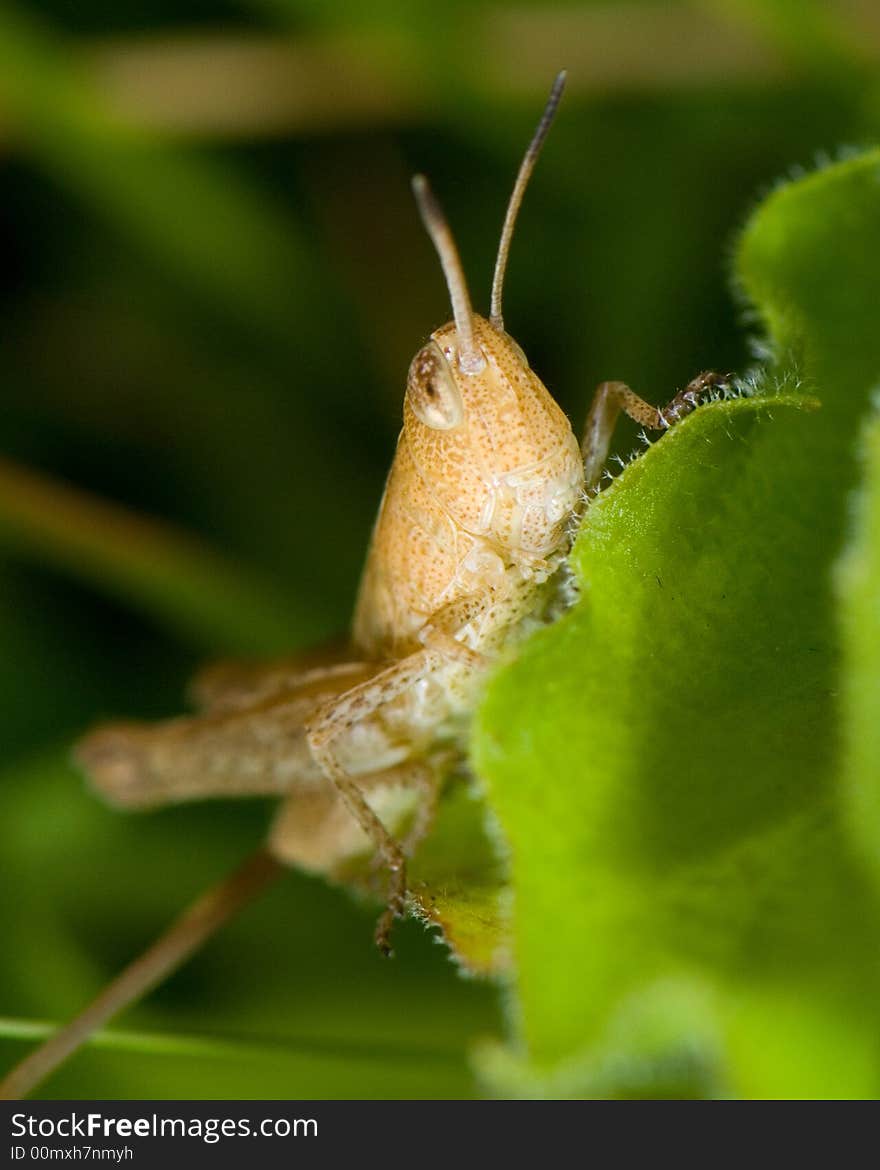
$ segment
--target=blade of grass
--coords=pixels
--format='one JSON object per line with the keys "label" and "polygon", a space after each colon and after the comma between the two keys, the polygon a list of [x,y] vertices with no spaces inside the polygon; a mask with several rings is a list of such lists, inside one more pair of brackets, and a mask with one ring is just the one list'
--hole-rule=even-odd
{"label": "blade of grass", "polygon": [[[456,1048],[425,1047],[390,1044],[386,1040],[355,1041],[333,1037],[320,1038],[302,1037],[269,1037],[232,1034],[171,1033],[118,1029],[105,1029],[94,1033],[86,1042],[88,1047],[135,1054],[209,1058],[238,1061],[244,1058],[267,1058],[280,1055],[303,1056],[370,1062],[458,1062],[462,1053]],[[0,1039],[28,1043],[45,1040],[57,1030],[57,1022],[0,1016]]]}
{"label": "blade of grass", "polygon": [[288,644],[298,622],[291,608],[274,590],[228,562],[196,540],[157,521],[140,517],[88,494],[0,458],[0,548],[47,563],[134,606],[188,639],[215,649],[268,652]]}

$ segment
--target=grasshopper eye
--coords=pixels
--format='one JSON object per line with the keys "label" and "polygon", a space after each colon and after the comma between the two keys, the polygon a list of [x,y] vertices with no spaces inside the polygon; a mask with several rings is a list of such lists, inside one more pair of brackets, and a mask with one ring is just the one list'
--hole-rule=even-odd
{"label": "grasshopper eye", "polygon": [[407,393],[409,402],[417,418],[429,428],[441,430],[452,429],[461,423],[464,414],[462,399],[447,361],[434,343],[429,343],[420,350],[413,359],[409,371]]}

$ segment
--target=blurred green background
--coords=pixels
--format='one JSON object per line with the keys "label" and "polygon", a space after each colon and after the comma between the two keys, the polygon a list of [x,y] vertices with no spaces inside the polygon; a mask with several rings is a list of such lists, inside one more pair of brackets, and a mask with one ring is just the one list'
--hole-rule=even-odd
{"label": "blurred green background", "polygon": [[[66,762],[70,742],[97,718],[176,714],[188,674],[207,656],[284,652],[344,629],[398,426],[406,365],[427,334],[449,315],[442,277],[409,195],[409,174],[427,171],[456,231],[476,306],[485,311],[498,232],[516,168],[556,70],[569,68],[569,91],[521,215],[506,287],[505,322],[578,427],[597,381],[620,377],[659,402],[701,369],[742,370],[752,361],[747,324],[726,280],[730,241],[756,199],[779,177],[877,137],[880,126],[880,8],[871,0],[708,0],[702,3],[419,4],[276,0],[222,4],[43,0],[0,7],[0,395],[0,858],[5,960],[0,971],[3,1065],[22,1055],[24,1022],[67,1017],[163,927],[176,910],[258,843],[270,810],[260,802],[192,807],[132,817],[101,808]],[[412,923],[401,931],[396,963],[383,963],[370,947],[372,909],[293,873],[118,1027],[137,1034],[82,1054],[45,1087],[49,1096],[385,1097],[474,1095],[467,1045],[504,1027],[497,989],[459,978],[441,947]],[[153,518],[145,527],[127,522],[125,510]]]}

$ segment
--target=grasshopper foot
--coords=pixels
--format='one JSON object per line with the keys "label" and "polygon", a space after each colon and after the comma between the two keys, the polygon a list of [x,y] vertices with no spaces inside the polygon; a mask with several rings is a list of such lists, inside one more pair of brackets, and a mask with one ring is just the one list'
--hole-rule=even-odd
{"label": "grasshopper foot", "polygon": [[390,883],[387,906],[377,922],[374,936],[376,945],[385,958],[392,958],[394,953],[391,944],[391,935],[395,921],[404,916],[406,899],[406,866],[402,855],[389,865]]}
{"label": "grasshopper foot", "polygon": [[658,411],[660,425],[667,429],[685,417],[708,399],[714,390],[724,390],[729,387],[734,375],[730,374],[723,375],[708,371],[700,374],[690,381],[686,387],[673,397],[665,407]]}

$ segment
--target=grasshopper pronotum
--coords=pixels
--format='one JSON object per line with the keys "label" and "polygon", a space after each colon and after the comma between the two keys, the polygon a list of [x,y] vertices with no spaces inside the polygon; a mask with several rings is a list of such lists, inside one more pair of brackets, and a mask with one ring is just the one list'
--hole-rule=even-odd
{"label": "grasshopper pronotum", "polygon": [[453,236],[424,176],[413,179],[415,198],[444,270],[454,319],[434,332],[410,364],[401,432],[367,557],[347,647],[259,666],[217,666],[197,678],[193,694],[200,713],[156,725],[116,724],[97,729],[77,747],[76,757],[102,796],[119,807],[134,808],[220,796],[277,795],[282,800],[267,842],[231,876],[201,898],[81,1014],[14,1069],[0,1087],[0,1096],[24,1095],[113,1014],[161,980],[242,904],[288,864],[328,873],[371,847],[388,872],[387,906],[376,927],[376,942],[388,954],[392,922],[405,911],[407,855],[428,830],[450,753],[463,754],[466,726],[488,665],[525,620],[551,606],[577,517],[599,484],[617,415],[622,410],[648,428],[665,429],[697,406],[705,392],[725,381],[714,374],[700,374],[662,410],[649,405],[621,382],[603,382],[597,390],[580,445],[569,422],[502,325],[503,281],[513,229],[525,188],[560,100],[566,75],[560,72],[517,176],[501,233],[488,320],[474,313]]}

